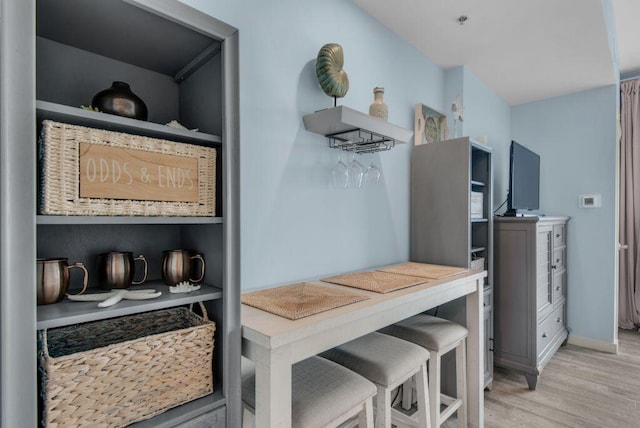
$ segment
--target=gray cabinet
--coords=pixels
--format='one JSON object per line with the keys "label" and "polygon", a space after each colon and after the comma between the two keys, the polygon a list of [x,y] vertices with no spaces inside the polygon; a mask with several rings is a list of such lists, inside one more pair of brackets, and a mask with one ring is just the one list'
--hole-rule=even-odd
{"label": "gray cabinet", "polygon": [[[490,386],[493,377],[492,350],[491,344],[493,327],[491,300],[493,277],[492,155],[491,148],[465,137],[436,143],[413,146],[411,162],[411,204],[410,257],[413,261],[483,269],[489,271],[485,281],[485,386]],[[465,313],[459,306],[464,302],[454,302],[439,308],[438,315],[462,323],[467,320],[455,318]]]}
{"label": "gray cabinet", "polygon": [[493,287],[485,287],[483,295],[483,303],[484,341],[484,387],[491,390],[493,378],[493,366],[494,362],[493,353],[494,329],[493,317]]}
{"label": "gray cabinet", "polygon": [[535,389],[539,377],[545,365],[568,336],[566,321],[567,282],[566,273],[566,231],[567,217],[495,217],[495,266],[494,304],[495,318],[495,365],[524,371],[530,389]]}
{"label": "gray cabinet", "polygon": [[[1,349],[12,350],[0,359],[2,398],[2,427],[37,426],[38,417],[36,362],[36,330],[203,301],[217,326],[213,361],[215,393],[175,408],[134,426],[172,427],[184,424],[225,426],[240,426],[240,317],[238,35],[236,29],[175,0],[111,0],[107,2],[88,2],[80,0],[0,0],[2,23],[0,34],[2,46],[15,48],[0,50],[2,85],[0,89],[0,182],[3,188],[0,209],[2,248],[0,252],[0,301]],[[130,217],[37,215],[37,138],[41,122],[45,119],[210,147],[217,149],[216,182],[216,212],[214,217]],[[178,296],[167,293],[157,300],[123,302],[110,308],[98,309],[95,305],[65,301],[47,306],[36,306],[35,285],[35,259],[39,257],[67,257],[72,261],[86,262],[90,276],[89,288],[97,288],[95,259],[98,253],[115,250],[145,253],[149,262],[149,288],[161,288],[160,267],[162,250],[188,248],[203,253],[208,264],[203,288],[195,294]],[[112,81],[125,81],[147,103],[149,122],[82,110],[80,105],[90,105],[93,94],[110,86]],[[198,132],[165,127],[173,119],[190,129],[199,128]],[[72,281],[72,291],[78,286]]]}

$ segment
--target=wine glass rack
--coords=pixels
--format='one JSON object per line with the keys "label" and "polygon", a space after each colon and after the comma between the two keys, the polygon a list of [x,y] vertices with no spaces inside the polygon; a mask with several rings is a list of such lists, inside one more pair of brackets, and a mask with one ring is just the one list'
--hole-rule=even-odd
{"label": "wine glass rack", "polygon": [[354,152],[360,154],[390,150],[396,143],[395,139],[364,129],[355,129],[351,130],[332,134],[326,136],[329,142],[329,147]]}
{"label": "wine glass rack", "polygon": [[371,153],[389,150],[397,144],[408,143],[414,132],[344,106],[338,106],[332,108],[321,110],[303,117],[305,128],[309,131],[325,136],[329,141],[329,147],[357,153]]}

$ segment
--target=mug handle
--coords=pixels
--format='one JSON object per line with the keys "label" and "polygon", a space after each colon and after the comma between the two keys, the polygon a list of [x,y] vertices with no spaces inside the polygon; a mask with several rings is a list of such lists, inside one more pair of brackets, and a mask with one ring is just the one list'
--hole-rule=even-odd
{"label": "mug handle", "polygon": [[140,255],[134,258],[134,263],[138,260],[142,260],[144,263],[144,275],[141,281],[132,281],[132,285],[138,285],[143,283],[146,281],[148,272],[148,263],[144,255]]}
{"label": "mug handle", "polygon": [[[83,278],[83,287],[81,291],[75,294],[75,295],[79,295],[84,293],[86,291],[88,284],[88,272],[85,266],[82,262],[78,262],[72,265],[65,266],[65,268],[69,270],[74,268],[78,268],[82,269],[84,273]],[[72,295],[69,293],[67,293],[67,295]]]}
{"label": "mug handle", "polygon": [[190,278],[189,281],[196,283],[200,282],[203,280],[205,273],[205,263],[204,259],[201,255],[197,254],[192,256],[191,255],[191,259],[197,259],[201,261],[201,274],[199,278],[198,279],[194,279]]}

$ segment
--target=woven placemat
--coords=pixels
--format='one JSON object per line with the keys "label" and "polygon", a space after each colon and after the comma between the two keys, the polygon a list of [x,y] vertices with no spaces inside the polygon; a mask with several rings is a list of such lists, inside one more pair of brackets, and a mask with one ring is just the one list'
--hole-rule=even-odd
{"label": "woven placemat", "polygon": [[379,271],[432,279],[439,279],[458,274],[468,271],[468,269],[466,268],[431,264],[412,262],[403,263],[389,266],[378,269]]}
{"label": "woven placemat", "polygon": [[242,295],[242,303],[292,320],[296,320],[322,312],[368,299],[369,297],[364,295],[320,285],[304,282],[247,293]]}
{"label": "woven placemat", "polygon": [[359,272],[322,279],[323,281],[374,292],[381,293],[385,293],[427,282],[425,278],[378,271],[368,271],[364,272]]}

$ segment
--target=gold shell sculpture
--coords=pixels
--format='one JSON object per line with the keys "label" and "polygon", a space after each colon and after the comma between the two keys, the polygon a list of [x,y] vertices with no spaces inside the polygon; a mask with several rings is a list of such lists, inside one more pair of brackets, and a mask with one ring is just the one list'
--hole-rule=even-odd
{"label": "gold shell sculpture", "polygon": [[316,72],[319,84],[324,92],[328,95],[332,97],[340,98],[345,96],[349,88],[349,82],[347,74],[343,69],[344,57],[342,46],[335,43],[330,43],[324,45],[320,50],[317,57],[316,66]]}

